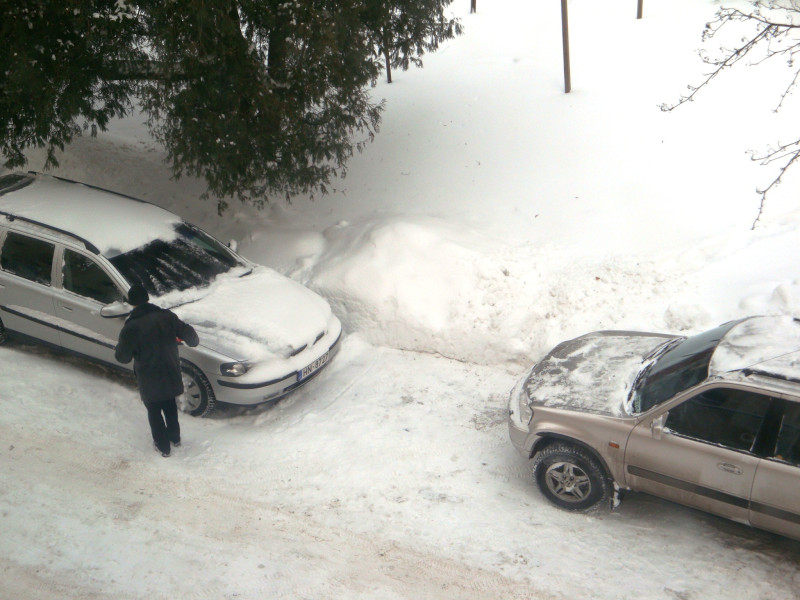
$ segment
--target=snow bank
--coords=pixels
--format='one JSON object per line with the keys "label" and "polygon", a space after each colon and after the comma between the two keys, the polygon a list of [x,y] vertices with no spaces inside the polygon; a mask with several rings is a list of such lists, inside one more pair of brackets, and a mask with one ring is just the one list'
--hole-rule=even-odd
{"label": "snow bank", "polygon": [[[623,324],[635,328],[654,322],[671,329],[687,327],[686,323],[673,323],[659,298],[670,295],[682,282],[650,260],[621,256],[586,259],[565,248],[540,248],[511,244],[433,217],[368,219],[357,223],[341,222],[325,230],[313,256],[304,256],[287,271],[292,277],[302,280],[329,299],[348,331],[357,331],[373,344],[436,354],[478,364],[529,363],[567,335],[577,335],[589,328],[606,328]],[[701,313],[689,324],[695,326],[706,316]]]}

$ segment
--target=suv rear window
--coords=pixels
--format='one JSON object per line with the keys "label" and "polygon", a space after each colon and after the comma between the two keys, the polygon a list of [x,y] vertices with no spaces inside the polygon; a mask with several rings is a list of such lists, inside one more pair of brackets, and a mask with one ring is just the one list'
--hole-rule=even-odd
{"label": "suv rear window", "polygon": [[9,232],[0,251],[0,268],[8,272],[41,284],[50,285],[51,281],[52,264],[54,252],[54,244],[34,238],[13,232]]}

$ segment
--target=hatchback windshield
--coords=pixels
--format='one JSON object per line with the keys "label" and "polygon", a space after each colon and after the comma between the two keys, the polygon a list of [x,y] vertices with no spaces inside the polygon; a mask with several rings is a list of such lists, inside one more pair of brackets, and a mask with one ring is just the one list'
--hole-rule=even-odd
{"label": "hatchback windshield", "polygon": [[132,286],[138,282],[153,296],[157,297],[173,291],[208,285],[216,276],[242,264],[230,250],[213,238],[197,228],[188,224],[183,223],[175,226],[177,237],[171,241],[157,240],[134,250],[108,259]]}
{"label": "hatchback windshield", "polygon": [[635,413],[643,412],[704,380],[708,375],[711,358],[718,344],[728,331],[741,321],[731,321],[711,330],[684,339],[677,343],[666,345],[666,350],[649,366],[633,389],[634,396],[633,407]]}

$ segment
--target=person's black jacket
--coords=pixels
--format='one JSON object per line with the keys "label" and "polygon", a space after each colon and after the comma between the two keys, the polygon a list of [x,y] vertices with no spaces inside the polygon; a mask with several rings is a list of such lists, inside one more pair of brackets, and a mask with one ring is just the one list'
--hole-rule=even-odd
{"label": "person's black jacket", "polygon": [[115,352],[116,359],[123,364],[134,360],[134,370],[137,378],[141,399],[146,404],[165,401],[180,395],[183,391],[183,387],[178,349],[178,338],[191,347],[200,343],[197,334],[193,328],[182,321],[171,311],[147,303],[134,308],[122,329]]}

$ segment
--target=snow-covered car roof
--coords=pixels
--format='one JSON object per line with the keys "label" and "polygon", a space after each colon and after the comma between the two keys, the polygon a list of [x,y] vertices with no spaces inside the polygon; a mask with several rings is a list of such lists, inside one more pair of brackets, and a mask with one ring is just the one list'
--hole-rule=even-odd
{"label": "snow-covered car roof", "polygon": [[156,239],[170,240],[176,238],[175,225],[182,222],[181,218],[170,212],[147,202],[98,188],[42,174],[15,174],[19,179],[17,184],[5,193],[0,192],[0,211],[68,232],[88,241],[107,257],[118,255],[142,246]]}
{"label": "snow-covered car roof", "polygon": [[727,332],[715,350],[709,366],[709,376],[714,376],[731,379],[754,373],[800,383],[800,321],[790,316],[758,316],[744,319]]}

